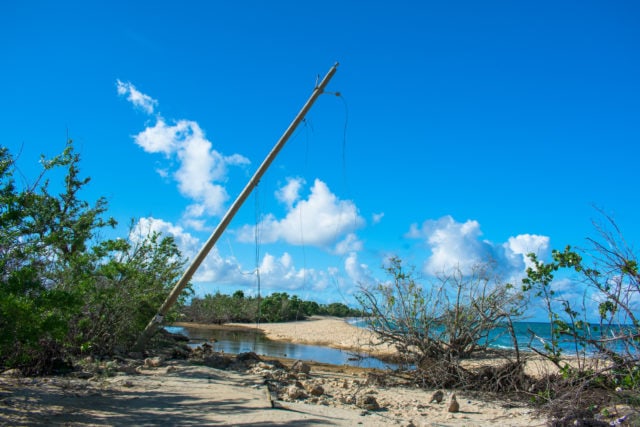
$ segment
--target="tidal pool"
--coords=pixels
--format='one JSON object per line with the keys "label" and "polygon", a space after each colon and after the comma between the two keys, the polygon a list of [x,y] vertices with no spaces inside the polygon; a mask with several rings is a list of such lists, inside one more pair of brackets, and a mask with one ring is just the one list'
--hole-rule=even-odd
{"label": "tidal pool", "polygon": [[178,326],[169,326],[164,328],[170,332],[182,334],[190,338],[190,345],[195,346],[207,342],[212,346],[214,351],[235,354],[246,352],[254,352],[259,355],[279,357],[339,365],[346,365],[370,368],[378,368],[383,369],[390,366],[386,363],[374,357],[364,354],[359,354],[343,350],[325,347],[269,340],[262,332],[236,329],[232,330],[201,328]]}

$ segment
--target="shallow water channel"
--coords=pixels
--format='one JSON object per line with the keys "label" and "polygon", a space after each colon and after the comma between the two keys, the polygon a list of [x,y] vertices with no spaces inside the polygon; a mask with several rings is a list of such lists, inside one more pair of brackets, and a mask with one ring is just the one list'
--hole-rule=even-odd
{"label": "shallow water channel", "polygon": [[260,332],[240,329],[216,329],[174,326],[169,326],[164,328],[171,332],[186,335],[190,340],[190,345],[195,346],[207,342],[212,346],[214,351],[235,354],[246,352],[254,352],[259,355],[279,357],[339,365],[346,365],[370,368],[384,368],[389,365],[376,358],[366,355],[325,347],[270,340]]}

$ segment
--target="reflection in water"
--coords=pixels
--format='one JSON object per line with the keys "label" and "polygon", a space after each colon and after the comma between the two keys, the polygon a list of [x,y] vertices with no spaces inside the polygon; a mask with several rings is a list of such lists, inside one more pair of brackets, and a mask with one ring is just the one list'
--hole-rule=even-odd
{"label": "reflection in water", "polygon": [[183,334],[189,337],[192,345],[196,345],[208,341],[213,347],[213,351],[235,354],[246,352],[254,352],[259,355],[312,361],[337,365],[347,365],[371,368],[385,368],[389,366],[378,359],[365,355],[359,355],[352,352],[325,347],[291,343],[282,341],[273,341],[266,338],[263,334],[256,331],[225,330],[169,326],[164,328],[171,332]]}

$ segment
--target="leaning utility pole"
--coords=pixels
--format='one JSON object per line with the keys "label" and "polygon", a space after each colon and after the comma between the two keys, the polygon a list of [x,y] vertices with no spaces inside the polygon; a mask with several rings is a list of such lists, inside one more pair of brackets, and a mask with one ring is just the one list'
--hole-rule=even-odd
{"label": "leaning utility pole", "polygon": [[149,339],[156,331],[158,326],[162,323],[164,317],[177,300],[183,290],[231,221],[241,206],[259,182],[261,178],[291,135],[310,109],[317,98],[322,94],[324,89],[337,70],[338,63],[336,63],[322,80],[315,88],[310,97],[258,169],[224,216],[219,224],[190,265],[176,284],[156,314],[139,337],[134,347],[137,352],[143,350]]}

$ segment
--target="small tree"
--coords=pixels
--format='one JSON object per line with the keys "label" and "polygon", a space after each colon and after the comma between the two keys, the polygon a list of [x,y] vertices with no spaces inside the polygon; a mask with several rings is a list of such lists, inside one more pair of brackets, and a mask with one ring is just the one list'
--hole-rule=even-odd
{"label": "small tree", "polygon": [[[182,271],[185,261],[181,256],[173,238],[151,231],[147,235],[137,236],[129,240],[119,239],[106,241],[92,248],[92,256],[101,261],[95,263],[95,268],[82,285],[83,308],[73,323],[71,339],[82,351],[103,354],[130,350],[141,332],[164,300]],[[179,309],[186,299],[188,291],[181,295],[177,305],[165,317],[165,322],[170,323],[175,320]]]}
{"label": "small tree", "polygon": [[[15,162],[6,147],[0,147],[0,329],[2,333],[0,340],[0,366],[19,367],[29,372],[49,371],[63,358],[67,345],[64,339],[70,322],[82,306],[82,295],[78,286],[91,268],[91,259],[86,256],[86,250],[98,229],[115,225],[115,221],[103,218],[107,203],[102,197],[92,206],[79,198],[79,193],[90,179],[79,179],[79,156],[75,154],[70,140],[62,153],[49,160],[41,157],[42,173],[31,186],[19,190],[14,180]],[[67,169],[60,195],[52,195],[46,175],[57,168]]]}
{"label": "small tree", "polygon": [[511,317],[519,312],[522,299],[514,289],[491,276],[488,268],[476,267],[469,276],[464,276],[459,269],[448,275],[440,276],[426,288],[415,282],[413,271],[405,271],[399,258],[391,258],[385,269],[392,280],[368,288],[363,286],[358,297],[363,311],[370,314],[367,319],[368,325],[382,343],[396,347],[402,363],[416,366],[422,370],[428,384],[437,386],[459,384],[467,380],[468,376],[460,366],[459,361],[487,348],[491,342],[490,332],[500,328],[510,329],[512,338]]}
{"label": "small tree", "polygon": [[[99,241],[98,232],[105,227],[115,227],[114,219],[104,217],[107,208],[105,198],[99,198],[93,206],[79,197],[90,178],[79,178],[79,156],[74,152],[72,142],[68,141],[63,153],[49,160],[41,158],[42,172],[33,184],[20,189],[14,181],[15,162],[6,147],[0,147],[0,332],[0,368],[17,367],[28,373],[39,373],[53,370],[71,355],[89,351],[102,354],[127,349],[132,338],[142,331],[147,320],[168,293],[168,288],[179,273],[183,263],[173,239],[152,233],[138,239]],[[65,171],[59,194],[53,193],[47,176],[57,168]]]}
{"label": "small tree", "polygon": [[[640,276],[636,254],[626,243],[614,221],[606,215],[604,225],[594,224],[599,237],[587,239],[591,246],[586,250],[575,250],[568,246],[562,251],[552,250],[552,261],[544,263],[533,254],[529,255],[533,265],[527,271],[527,276],[523,281],[523,289],[541,299],[549,317],[551,341],[544,341],[542,350],[531,348],[552,362],[560,369],[561,381],[547,383],[548,390],[541,390],[543,395],[555,397],[552,403],[560,410],[570,407],[588,407],[594,403],[603,403],[602,396],[596,397],[586,391],[597,389],[618,389],[617,397],[623,396],[626,391],[637,393],[640,389],[640,324],[638,316],[640,309]],[[564,270],[573,274],[574,291],[584,295],[583,300],[568,299],[554,289],[553,284],[557,273]],[[635,405],[640,403],[636,397]]]}

